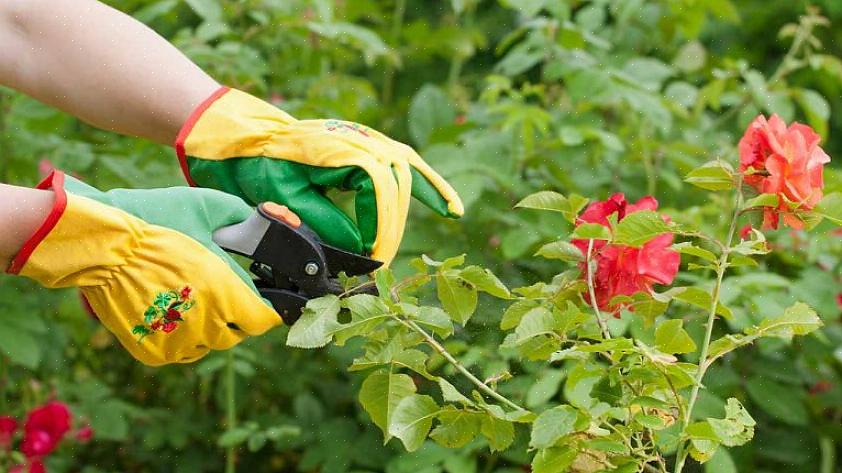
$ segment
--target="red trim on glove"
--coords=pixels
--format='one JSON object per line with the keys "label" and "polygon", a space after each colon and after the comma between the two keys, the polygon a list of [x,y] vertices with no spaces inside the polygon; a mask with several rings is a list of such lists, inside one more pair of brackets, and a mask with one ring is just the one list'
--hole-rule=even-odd
{"label": "red trim on glove", "polygon": [[188,136],[191,132],[196,123],[202,115],[213,103],[230,90],[229,87],[223,86],[217,90],[200,104],[190,115],[184,124],[176,137],[175,146],[176,151],[182,171],[189,185],[195,187],[197,186],[189,174],[189,168],[186,159],[184,144]]}
{"label": "red trim on glove", "polygon": [[42,224],[24,244],[16,256],[12,261],[6,272],[10,274],[18,274],[21,270],[37,247],[47,236],[54,228],[62,216],[67,206],[67,196],[64,187],[64,173],[60,171],[54,170],[49,176],[36,186],[36,189],[46,190],[52,189],[55,195],[53,208]]}

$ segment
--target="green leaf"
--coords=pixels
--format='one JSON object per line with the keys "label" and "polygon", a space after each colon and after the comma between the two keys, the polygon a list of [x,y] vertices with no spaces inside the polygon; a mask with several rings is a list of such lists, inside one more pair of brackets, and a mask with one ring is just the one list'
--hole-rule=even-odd
{"label": "green leaf", "polygon": [[424,306],[416,307],[414,311],[407,311],[406,308],[404,310],[411,315],[417,324],[432,331],[436,334],[444,338],[453,334],[453,325],[448,314],[441,309],[436,307]]}
{"label": "green leaf", "polygon": [[552,312],[543,306],[539,306],[531,310],[524,315],[514,332],[517,338],[517,343],[519,344],[539,335],[553,335],[556,327],[556,320]]}
{"label": "green leaf", "polygon": [[655,343],[657,348],[662,352],[672,354],[690,353],[696,351],[696,344],[683,328],[683,320],[679,319],[671,319],[662,322],[656,327],[655,334]]}
{"label": "green leaf", "polygon": [[437,381],[442,393],[442,396],[445,402],[461,403],[470,406],[475,406],[474,402],[462,394],[449,382],[446,379],[439,377]]}
{"label": "green leaf", "polygon": [[579,212],[587,204],[588,200],[580,196],[574,194],[568,198],[561,194],[553,191],[540,191],[526,197],[515,205],[516,208],[523,208],[552,211],[562,213],[565,219],[571,223],[575,223]]}
{"label": "green leaf", "polygon": [[531,469],[532,473],[565,473],[569,471],[569,468],[578,455],[577,451],[567,446],[561,447],[554,447],[538,450],[533,459],[531,465]]}
{"label": "green leaf", "polygon": [[13,329],[7,326],[0,329],[0,353],[8,356],[11,362],[19,364],[27,368],[32,369],[37,368],[41,357],[41,351],[39,345],[33,336],[26,332],[17,329]]}
{"label": "green leaf", "polygon": [[825,138],[827,137],[828,127],[827,121],[830,117],[830,106],[825,98],[819,93],[810,89],[803,88],[801,89],[795,89],[793,94],[796,101],[803,110],[809,124],[819,135]]}
{"label": "green leaf", "polygon": [[441,445],[448,448],[460,448],[464,446],[476,437],[480,429],[481,414],[474,412],[449,407],[441,410],[438,415],[437,419],[439,423],[429,436]]}
{"label": "green leaf", "polygon": [[745,202],[742,209],[746,209],[760,207],[778,207],[779,203],[779,196],[776,194],[760,194],[755,197]]}
{"label": "green leaf", "polygon": [[244,427],[238,427],[225,431],[219,438],[217,442],[217,446],[224,448],[235,447],[245,442],[252,434],[255,430],[254,428]]}
{"label": "green leaf", "polygon": [[707,261],[714,263],[718,261],[718,259],[715,254],[709,251],[694,245],[689,242],[681,242],[683,243],[674,244],[672,248],[682,254],[687,254],[699,257]]}
{"label": "green leaf", "polygon": [[362,385],[359,394],[359,400],[362,406],[371,417],[374,423],[384,432],[385,443],[391,438],[390,425],[397,406],[403,399],[415,393],[416,387],[411,377],[405,374],[393,374],[386,372],[375,372],[368,376]]}
{"label": "green leaf", "polygon": [[482,417],[480,430],[483,436],[487,439],[492,452],[505,450],[514,442],[514,426],[511,422],[489,415]]}
{"label": "green leaf", "polygon": [[549,369],[543,371],[529,389],[526,396],[526,406],[530,408],[539,407],[552,399],[557,394],[563,379],[565,375],[565,371],[554,369]]}
{"label": "green leaf", "polygon": [[192,10],[204,20],[208,22],[218,22],[222,20],[223,12],[222,8],[218,0],[185,0]]}
{"label": "green leaf", "polygon": [[818,203],[814,210],[814,212],[822,216],[837,225],[842,225],[842,193],[838,192],[834,192],[827,195]]}
{"label": "green leaf", "polygon": [[354,48],[361,52],[365,63],[370,66],[374,64],[377,58],[384,57],[392,63],[398,62],[396,55],[377,33],[367,28],[352,23],[340,22],[309,22],[305,25],[310,31],[326,38]]}
{"label": "green leaf", "polygon": [[413,394],[403,399],[397,406],[389,424],[389,434],[400,439],[407,450],[411,452],[416,450],[420,447],[430,431],[433,420],[440,412],[440,408],[430,396]]}
{"label": "green leaf", "polygon": [[816,312],[809,306],[801,302],[797,302],[792,306],[786,309],[782,316],[763,320],[760,324],[755,327],[745,330],[748,335],[772,336],[785,339],[790,339],[795,335],[806,335],[820,328],[823,324]]}
{"label": "green leaf", "polygon": [[448,272],[438,272],[436,276],[437,290],[437,294],[443,308],[454,321],[458,322],[464,326],[469,320],[473,314],[476,308],[478,300],[477,289],[471,284],[455,274]]}
{"label": "green leaf", "polygon": [[436,268],[441,271],[449,269],[463,265],[465,261],[466,254],[459,255],[448,258],[443,261],[438,261],[434,260],[426,255],[427,254],[422,254],[421,259],[423,263],[430,267]]}
{"label": "green leaf", "polygon": [[704,464],[704,473],[739,473],[735,463],[726,449],[720,447],[710,459],[709,461]]}
{"label": "green leaf", "polygon": [[415,144],[422,147],[428,144],[430,137],[436,130],[453,124],[456,114],[453,102],[440,88],[430,84],[425,84],[413,97],[409,107],[408,116],[408,127],[410,136]]}
{"label": "green leaf", "polygon": [[332,340],[332,335],[340,326],[337,319],[340,309],[340,299],[334,295],[329,295],[308,301],[299,320],[291,328],[286,341],[287,346],[299,348],[318,348],[326,345]]}
{"label": "green leaf", "polygon": [[722,444],[729,447],[738,446],[745,444],[753,438],[756,422],[736,398],[728,398],[725,409],[726,413],[724,419],[707,418],[712,430]]}
{"label": "green leaf", "polygon": [[622,244],[634,247],[639,247],[658,236],[669,232],[670,230],[668,225],[658,213],[653,211],[638,211],[627,215],[618,223],[614,229],[614,243]]}
{"label": "green leaf", "polygon": [[333,331],[332,335],[334,336],[336,345],[342,346],[350,338],[357,336],[364,336],[369,334],[376,329],[384,319],[390,317],[390,310],[380,298],[366,294],[358,294],[342,300],[342,306],[346,307],[351,313],[351,318],[350,322],[338,325]]}
{"label": "green leaf", "polygon": [[809,422],[809,417],[800,395],[801,391],[783,385],[767,378],[753,377],[747,382],[746,387],[749,395],[757,406],[771,416],[791,425],[798,426],[806,426]]}
{"label": "green leaf", "polygon": [[501,320],[500,327],[503,330],[509,330],[516,327],[520,322],[525,314],[531,310],[537,307],[541,304],[538,300],[526,299],[524,300],[520,300],[514,303],[505,311]]}
{"label": "green leaf", "polygon": [[587,240],[591,239],[598,240],[611,240],[611,234],[609,229],[602,225],[594,223],[584,223],[576,227],[572,235],[572,238],[577,239],[583,239]]}
{"label": "green leaf", "polygon": [[[694,286],[680,288],[673,288],[669,293],[672,298],[700,308],[709,312],[712,304],[712,300],[710,294],[704,290]],[[717,303],[716,314],[720,315],[727,319],[731,319],[733,315],[730,309],[720,302]]]}
{"label": "green leaf", "polygon": [[487,293],[495,297],[503,299],[510,299],[511,295],[509,290],[490,270],[482,268],[478,266],[470,266],[461,270],[460,275],[463,279],[471,283],[479,290]]}
{"label": "green leaf", "polygon": [[708,190],[716,191],[734,189],[734,170],[729,164],[719,160],[713,160],[691,171],[686,176],[684,180],[693,185]]}
{"label": "green leaf", "polygon": [[575,428],[579,414],[578,410],[571,406],[567,405],[561,405],[545,411],[538,416],[533,425],[529,444],[531,448],[548,448],[554,446],[558,440],[575,431]]}
{"label": "green leaf", "polygon": [[430,380],[434,380],[437,378],[427,371],[426,363],[429,357],[426,353],[416,349],[407,349],[400,352],[393,357],[392,362],[396,365],[409,369],[421,375]]}
{"label": "green leaf", "polygon": [[557,240],[557,241],[545,244],[535,253],[535,256],[540,256],[547,259],[556,259],[569,262],[577,262],[582,261],[584,257],[581,251],[575,246],[565,240]]}

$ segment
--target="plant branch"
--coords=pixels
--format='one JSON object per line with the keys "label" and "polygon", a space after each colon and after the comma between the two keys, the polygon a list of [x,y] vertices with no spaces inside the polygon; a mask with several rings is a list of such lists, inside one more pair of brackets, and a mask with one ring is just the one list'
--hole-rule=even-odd
{"label": "plant branch", "polygon": [[[716,311],[719,301],[724,275],[727,269],[730,250],[736,230],[741,208],[743,204],[742,179],[737,180],[735,206],[726,238],[726,249],[720,257],[716,271],[717,275],[715,284],[711,294],[711,304],[706,325],[705,337],[701,349],[699,364],[683,421],[683,429],[687,428],[691,421],[693,411],[703,379],[709,366],[707,358],[716,316]],[[687,441],[685,440],[680,443],[677,453],[674,473],[681,473],[688,455]]]}
{"label": "plant branch", "polygon": [[586,275],[591,305],[594,311],[595,317],[603,335],[604,339],[611,339],[611,337],[607,324],[603,319],[597,303],[593,281],[592,268],[592,253],[594,241],[595,240],[591,239],[589,241],[586,262]]}
{"label": "plant branch", "polygon": [[451,354],[434,337],[413,321],[402,318],[396,315],[393,315],[395,319],[410,329],[423,337],[428,345],[429,345],[452,365],[464,376],[472,382],[480,390],[496,400],[505,404],[511,408],[520,411],[525,411],[527,410],[497,392],[475,376],[466,368]]}

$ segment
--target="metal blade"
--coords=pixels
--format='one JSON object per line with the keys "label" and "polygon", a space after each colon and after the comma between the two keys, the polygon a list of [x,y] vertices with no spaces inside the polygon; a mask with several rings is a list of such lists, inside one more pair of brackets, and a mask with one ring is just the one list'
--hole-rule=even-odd
{"label": "metal blade", "polygon": [[370,273],[381,267],[384,263],[379,261],[360,255],[336,248],[322,243],[322,247],[330,274],[335,276],[344,271],[349,276],[356,276]]}

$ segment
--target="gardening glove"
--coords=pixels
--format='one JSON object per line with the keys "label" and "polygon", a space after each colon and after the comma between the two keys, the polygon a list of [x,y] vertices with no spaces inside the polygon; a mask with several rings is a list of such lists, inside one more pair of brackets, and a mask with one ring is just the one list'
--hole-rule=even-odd
{"label": "gardening glove", "polygon": [[54,207],[44,223],[24,245],[6,272],[30,277],[48,288],[78,287],[99,319],[134,357],[148,365],[192,362],[215,350],[229,349],[250,335],[259,335],[282,322],[277,313],[260,298],[249,277],[226,253],[212,242],[212,231],[248,219],[253,210],[238,198],[213,190],[182,188],[151,190],[119,190],[103,193],[57,171],[37,187],[55,192]]}
{"label": "gardening glove", "polygon": [[[327,243],[355,253],[370,253],[373,258],[388,264],[396,254],[403,234],[411,195],[441,215],[459,218],[464,207],[454,189],[408,146],[393,140],[376,131],[356,123],[334,120],[298,120],[264,101],[238,90],[222,88],[200,105],[182,127],[175,144],[184,174],[191,185],[214,188],[239,196],[254,204],[265,201],[281,202],[297,214]],[[355,202],[357,225],[325,196],[325,191],[330,188],[356,191]]]}

